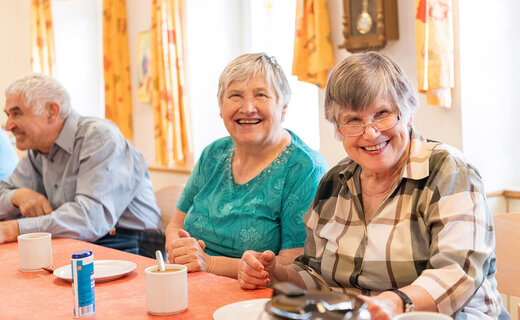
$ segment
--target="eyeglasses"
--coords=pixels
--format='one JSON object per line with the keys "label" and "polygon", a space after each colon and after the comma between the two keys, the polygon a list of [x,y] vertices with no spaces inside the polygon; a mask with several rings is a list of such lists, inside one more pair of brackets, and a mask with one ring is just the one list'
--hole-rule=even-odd
{"label": "eyeglasses", "polygon": [[365,131],[367,127],[372,126],[375,130],[379,132],[391,129],[396,126],[401,118],[400,112],[396,113],[393,113],[383,118],[374,121],[368,124],[347,124],[341,126],[337,125],[338,130],[344,137],[358,136],[362,135]]}

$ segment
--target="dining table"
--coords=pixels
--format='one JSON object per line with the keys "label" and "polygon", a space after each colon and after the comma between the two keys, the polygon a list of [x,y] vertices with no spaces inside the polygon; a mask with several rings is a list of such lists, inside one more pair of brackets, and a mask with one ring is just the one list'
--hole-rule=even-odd
{"label": "dining table", "polygon": [[[162,316],[154,316],[147,313],[146,294],[145,269],[158,263],[154,259],[109,248],[78,240],[66,238],[52,239],[53,268],[69,265],[72,253],[84,249],[92,250],[95,261],[102,260],[120,260],[133,262],[137,265],[135,269],[119,278],[95,284],[95,319],[188,319],[192,320],[203,319],[213,319],[213,313],[223,306],[242,301],[258,299],[271,298],[273,289],[263,288],[252,290],[243,290],[237,280],[204,272],[188,273],[188,307],[186,311],[174,315]],[[19,270],[18,242],[0,244],[0,318],[1,319],[49,319],[56,320],[73,318],[73,294],[71,282],[46,271],[24,272]]]}

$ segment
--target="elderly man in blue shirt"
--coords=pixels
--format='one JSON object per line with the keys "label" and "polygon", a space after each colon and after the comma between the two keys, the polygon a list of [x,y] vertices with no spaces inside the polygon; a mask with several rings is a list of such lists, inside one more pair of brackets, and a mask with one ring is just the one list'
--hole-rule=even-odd
{"label": "elderly man in blue shirt", "polygon": [[34,232],[50,232],[55,237],[68,237],[91,242],[113,248],[152,257],[156,249],[164,250],[164,227],[155,198],[145,159],[123,136],[117,126],[106,120],[82,116],[71,109],[69,95],[62,85],[51,77],[39,74],[29,74],[13,82],[6,91],[5,112],[7,116],[6,129],[14,133],[17,149],[29,151],[22,159],[9,179],[0,182],[0,220],[7,220],[0,222],[0,243],[15,241],[19,234]]}

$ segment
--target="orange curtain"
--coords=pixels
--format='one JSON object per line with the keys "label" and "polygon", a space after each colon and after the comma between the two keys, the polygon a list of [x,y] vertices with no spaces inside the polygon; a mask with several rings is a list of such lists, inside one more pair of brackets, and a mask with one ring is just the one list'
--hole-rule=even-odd
{"label": "orange curtain", "polygon": [[416,49],[418,73],[418,86],[419,92],[426,94],[428,104],[450,108],[452,103],[452,95],[451,90],[454,86],[454,54],[453,23],[452,0],[415,0],[416,16]]}
{"label": "orange curtain", "polygon": [[32,71],[46,74],[52,76],[55,69],[55,60],[54,41],[51,6],[50,0],[31,0],[30,14],[31,44],[31,67]]}
{"label": "orange curtain", "polygon": [[334,66],[333,47],[332,49],[329,21],[326,0],[298,0],[297,4],[296,21],[296,26],[294,46],[293,68],[292,73],[298,77],[298,80],[308,82],[316,85],[321,88],[325,87],[327,79],[327,70]]}
{"label": "orange curtain", "polygon": [[191,142],[189,136],[190,129],[187,109],[185,105],[182,50],[181,15],[181,5],[180,0],[152,0],[152,32],[151,39],[153,88],[152,93],[152,103],[154,115],[156,163],[167,167],[180,166],[186,166],[191,153]]}
{"label": "orange curtain", "polygon": [[131,139],[133,135],[131,93],[129,63],[129,55],[125,0],[103,0],[103,51],[105,94],[105,117],[113,122],[118,126],[125,137]]}

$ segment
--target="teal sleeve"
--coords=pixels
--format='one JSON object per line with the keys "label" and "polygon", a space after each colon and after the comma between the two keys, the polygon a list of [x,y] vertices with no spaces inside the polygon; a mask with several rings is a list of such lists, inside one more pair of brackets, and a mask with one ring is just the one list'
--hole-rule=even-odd
{"label": "teal sleeve", "polygon": [[303,247],[306,236],[305,226],[302,218],[308,209],[315,195],[320,180],[327,170],[327,166],[324,160],[320,157],[322,161],[317,161],[313,165],[309,164],[307,165],[299,163],[290,168],[284,190],[284,194],[280,220],[281,222],[281,234],[282,240],[281,245],[281,249],[288,249],[292,248]]}

